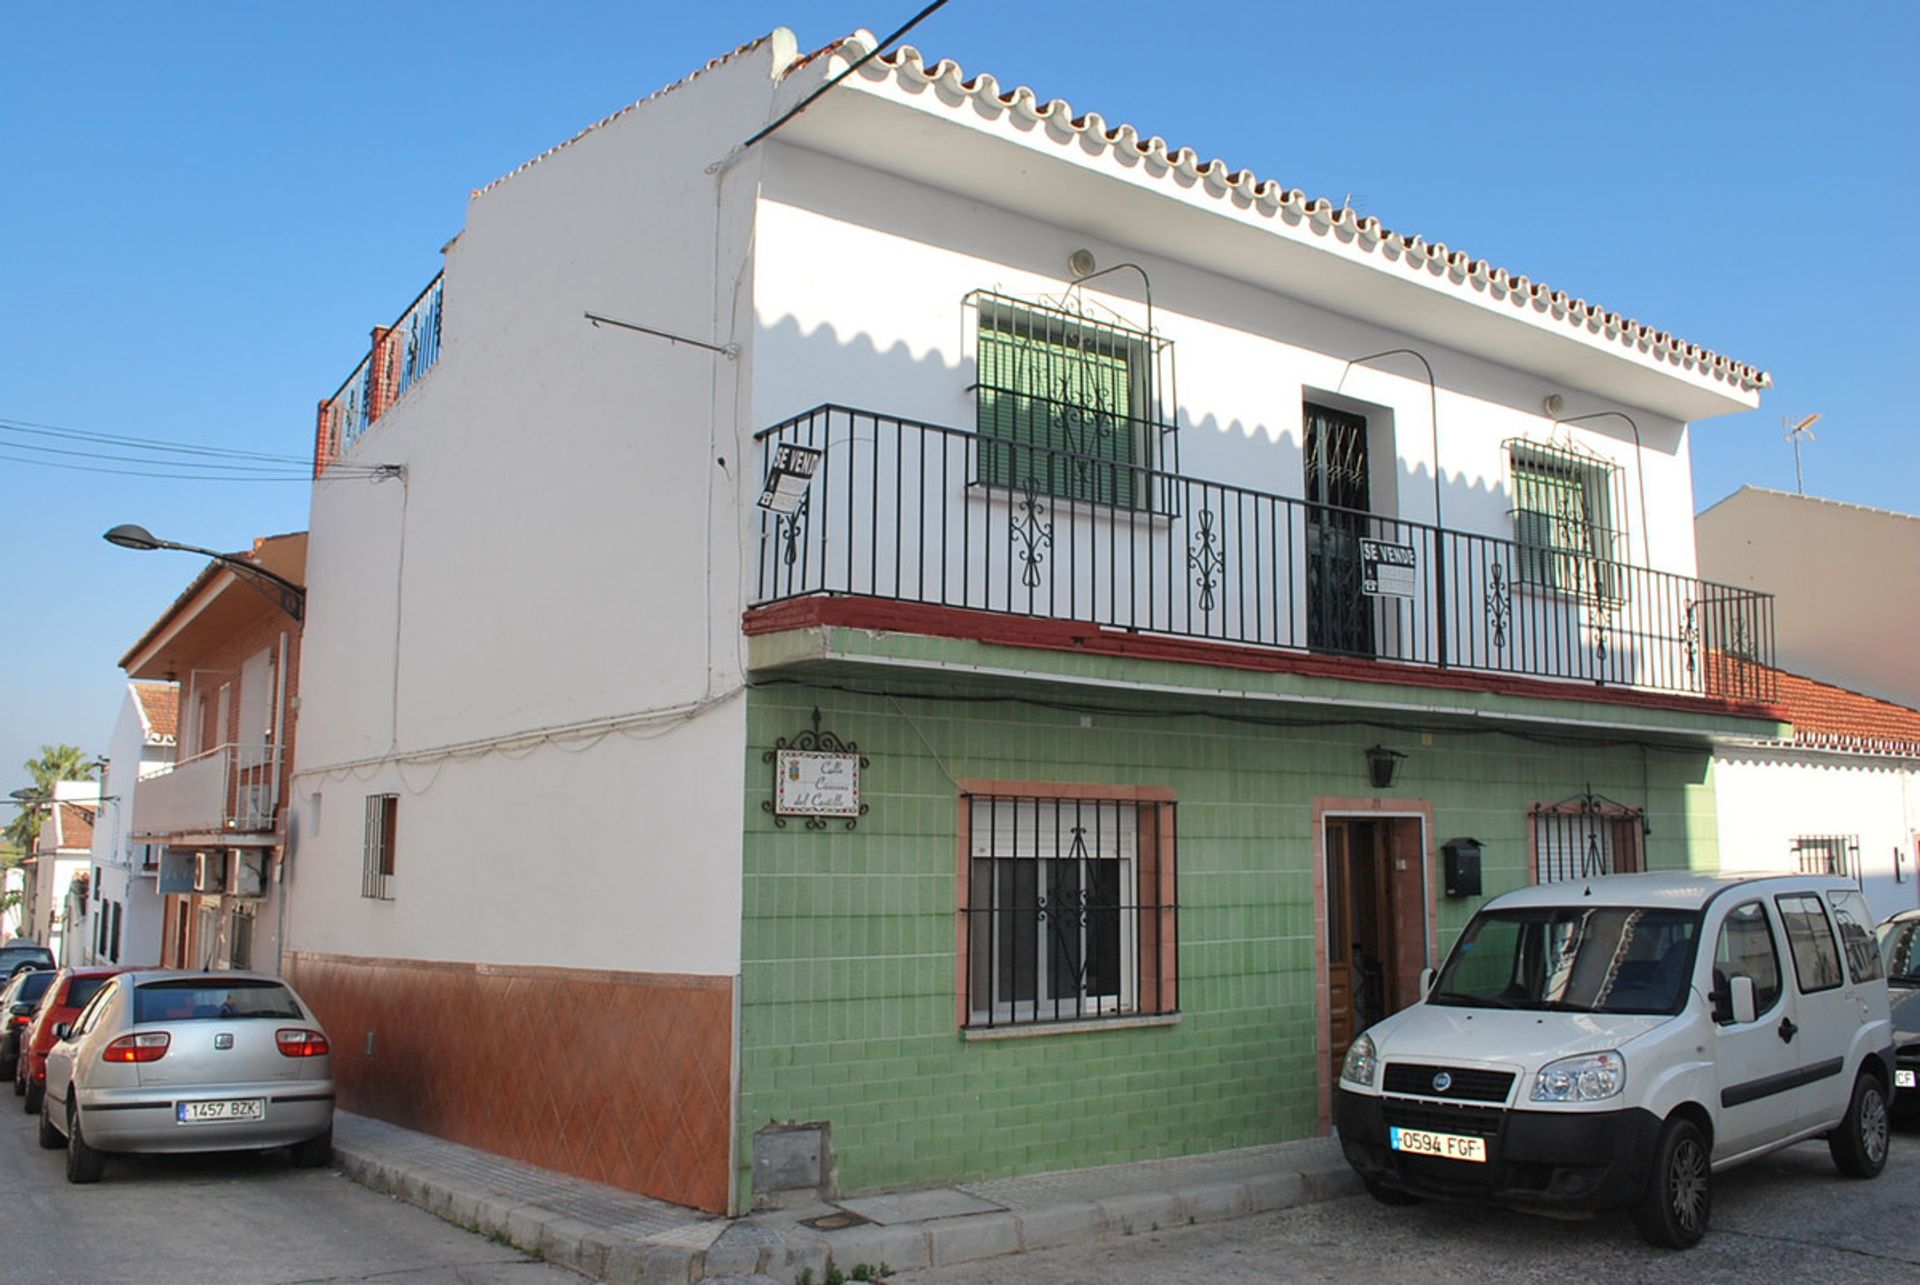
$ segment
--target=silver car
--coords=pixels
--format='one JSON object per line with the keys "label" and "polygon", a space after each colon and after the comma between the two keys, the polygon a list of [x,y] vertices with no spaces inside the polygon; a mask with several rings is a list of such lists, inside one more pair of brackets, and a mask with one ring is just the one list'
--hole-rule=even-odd
{"label": "silver car", "polygon": [[40,1146],[67,1149],[67,1178],[76,1184],[99,1180],[106,1152],[193,1152],[290,1147],[295,1165],[315,1168],[329,1161],[335,1092],[327,1036],[308,1008],[281,978],[241,972],[134,971],[117,975],[88,1004],[49,1051],[39,1127]]}

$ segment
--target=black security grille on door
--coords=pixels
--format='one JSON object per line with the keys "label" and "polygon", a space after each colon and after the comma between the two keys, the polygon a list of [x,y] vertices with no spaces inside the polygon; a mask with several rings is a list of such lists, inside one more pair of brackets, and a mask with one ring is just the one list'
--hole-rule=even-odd
{"label": "black security grille on door", "polygon": [[1643,842],[1645,831],[1644,809],[1627,807],[1590,791],[1557,804],[1541,804],[1529,809],[1538,883],[1543,884],[1644,870]]}
{"label": "black security grille on door", "polygon": [[1369,534],[1370,491],[1366,419],[1311,403],[1304,406],[1303,460],[1306,510],[1308,644],[1312,649],[1364,655],[1373,652],[1373,600],[1362,592],[1361,540]]}
{"label": "black security grille on door", "polygon": [[1795,838],[1791,844],[1798,872],[1804,874],[1826,874],[1857,878],[1859,869],[1859,837],[1855,835],[1803,835]]}
{"label": "black security grille on door", "polygon": [[1173,803],[1091,799],[964,795],[969,827],[967,930],[967,1026],[990,1027],[1174,1012],[1176,999],[1171,972],[1177,907],[1160,893],[1171,886]]}

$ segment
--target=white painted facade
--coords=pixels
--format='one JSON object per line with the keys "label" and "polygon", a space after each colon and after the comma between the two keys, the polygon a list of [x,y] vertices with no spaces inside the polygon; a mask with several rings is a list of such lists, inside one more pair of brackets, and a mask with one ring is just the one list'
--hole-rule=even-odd
{"label": "white painted facade", "polygon": [[1920,638],[1920,516],[1747,486],[1713,505],[1695,519],[1702,576],[1775,594],[1777,663],[1784,668],[1911,707],[1920,707],[1920,664],[1915,661],[1915,639]]}
{"label": "white painted facade", "polygon": [[[46,944],[60,966],[82,963],[84,939],[76,940],[71,920],[78,903],[68,895],[75,877],[91,870],[91,848],[77,846],[50,810],[42,825],[37,846],[36,874],[28,883],[32,891],[30,917],[25,935]],[[97,806],[101,796],[100,783],[89,781],[55,781],[52,786],[54,804],[77,803]]]}
{"label": "white painted facade", "polygon": [[1899,911],[1920,908],[1920,875],[1916,869],[1916,843],[1920,843],[1920,759],[1765,745],[1718,751],[1713,766],[1723,870],[1797,870],[1795,844],[1802,837],[1837,836],[1857,842],[1858,878],[1877,921]]}
{"label": "white painted facade", "polygon": [[[709,974],[736,974],[740,961],[741,817],[761,779],[746,761],[740,613],[754,601],[760,542],[761,430],[827,401],[964,430],[974,423],[969,293],[987,288],[1035,301],[1063,296],[1072,251],[1142,266],[1153,283],[1153,327],[1174,342],[1181,474],[1301,496],[1301,402],[1313,397],[1367,410],[1379,430],[1377,509],[1419,523],[1435,519],[1435,468],[1446,527],[1512,538],[1507,438],[1568,443],[1621,469],[1629,558],[1684,575],[1694,572],[1687,420],[1757,405],[1757,391],[1498,288],[1473,269],[1408,269],[1338,229],[1164,165],[1121,163],[1069,128],[997,119],[981,99],[873,68],[837,89],[767,142],[733,156],[733,146],[847,64],[829,56],[780,81],[795,51],[786,32],[599,126],[476,195],[445,261],[443,355],[425,378],[340,457],[341,463],[398,465],[399,478],[323,475],[314,488],[292,832],[290,948],[321,953]],[[367,797],[400,797],[391,899],[361,895]],[[1139,278],[1115,274],[1086,289],[1091,303],[1144,325]],[[1350,357],[1418,347],[1435,366],[1438,431],[1418,367],[1348,366]],[[1620,410],[1637,422],[1556,423],[1544,405],[1561,396],[1561,416]],[[585,312],[633,321],[695,344],[589,323]]]}
{"label": "white painted facade", "polygon": [[[140,779],[175,761],[174,737],[157,732],[150,724],[132,684],[125,684],[120,709],[110,738],[102,787],[102,805],[95,822],[91,864],[97,872],[98,895],[90,899],[89,913],[78,926],[87,963],[155,964],[159,963],[164,905],[156,890],[158,858],[147,862],[148,845],[132,841],[134,806]],[[115,903],[121,907],[118,956],[113,956],[109,921],[107,950],[100,949],[100,920]]]}

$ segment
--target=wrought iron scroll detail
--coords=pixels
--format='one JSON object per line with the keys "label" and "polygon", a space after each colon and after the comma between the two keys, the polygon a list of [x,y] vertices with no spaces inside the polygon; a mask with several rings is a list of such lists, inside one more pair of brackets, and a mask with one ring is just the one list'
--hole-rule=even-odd
{"label": "wrought iron scroll detail", "polygon": [[1698,673],[1698,647],[1699,633],[1696,617],[1699,604],[1692,597],[1684,601],[1684,621],[1680,636],[1685,656],[1685,668],[1690,679]]}
{"label": "wrought iron scroll detail", "polygon": [[1014,505],[1011,516],[1011,539],[1020,546],[1018,552],[1023,565],[1022,584],[1029,589],[1036,589],[1043,582],[1040,567],[1053,543],[1053,523],[1042,521],[1048,509],[1037,497],[1029,472],[1023,495]]}
{"label": "wrought iron scroll detail", "polygon": [[1216,577],[1224,571],[1226,559],[1222,549],[1220,536],[1213,530],[1214,514],[1210,509],[1203,509],[1199,514],[1199,531],[1195,546],[1188,553],[1189,566],[1196,572],[1195,584],[1199,591],[1198,604],[1202,612],[1211,613],[1215,606]]}
{"label": "wrought iron scroll detail", "polygon": [[[803,730],[790,738],[777,738],[773,748],[763,752],[762,761],[769,765],[772,794],[762,802],[762,810],[773,816],[775,827],[784,828],[788,819],[777,811],[775,801],[778,795],[778,752],[790,750],[806,752],[858,755],[859,767],[864,770],[870,766],[870,759],[859,753],[857,744],[821,727],[821,715],[817,706],[812,713],[810,730]],[[812,830],[825,830],[831,817],[810,816],[805,818],[805,828]],[[859,807],[859,816],[846,818],[844,823],[847,830],[855,830],[859,819],[868,813],[869,805],[863,801]]]}
{"label": "wrought iron scroll detail", "polygon": [[799,540],[803,533],[811,499],[811,492],[803,497],[791,515],[776,516],[776,534],[783,542],[782,560],[785,565],[791,566],[797,561]]}
{"label": "wrought iron scroll detail", "polygon": [[1489,585],[1485,593],[1485,606],[1491,633],[1492,646],[1497,650],[1504,650],[1507,642],[1507,630],[1511,615],[1511,590],[1502,564],[1495,562],[1490,565]]}

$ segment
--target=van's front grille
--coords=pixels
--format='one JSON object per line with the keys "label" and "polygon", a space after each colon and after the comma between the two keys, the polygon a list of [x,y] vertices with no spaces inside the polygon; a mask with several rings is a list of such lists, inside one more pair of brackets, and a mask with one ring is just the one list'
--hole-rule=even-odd
{"label": "van's front grille", "polygon": [[1474,1102],[1505,1103],[1514,1080],[1514,1073],[1453,1066],[1389,1062],[1384,1071],[1383,1088],[1387,1092]]}
{"label": "van's front grille", "polygon": [[1487,1107],[1459,1106],[1382,1097],[1381,1112],[1383,1123],[1388,1126],[1432,1132],[1491,1138],[1499,1135],[1505,1112]]}

